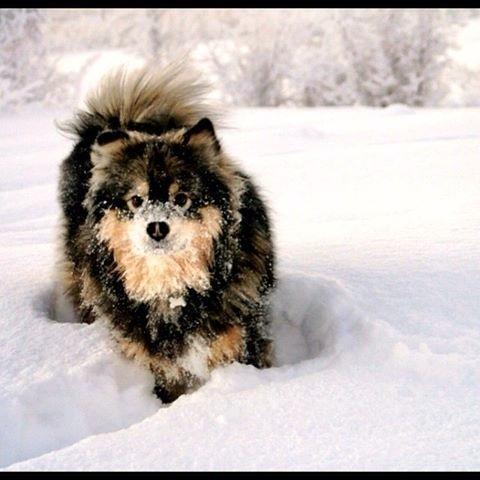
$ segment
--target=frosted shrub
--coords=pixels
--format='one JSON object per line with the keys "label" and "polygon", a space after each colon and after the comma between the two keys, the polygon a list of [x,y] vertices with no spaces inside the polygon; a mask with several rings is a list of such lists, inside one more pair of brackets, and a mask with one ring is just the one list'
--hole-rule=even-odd
{"label": "frosted shrub", "polygon": [[446,51],[449,46],[447,31],[448,25],[444,12],[437,10],[392,10],[370,11],[353,11],[343,15],[340,23],[343,40],[351,69],[351,73],[355,84],[359,103],[374,106],[383,106],[395,103],[402,103],[414,106],[421,106],[435,104],[445,95],[446,89],[440,80],[442,71],[446,63]]}
{"label": "frosted shrub", "polygon": [[0,109],[35,102],[59,103],[65,101],[64,90],[68,87],[68,83],[59,73],[54,62],[50,56],[41,27],[45,19],[45,13],[35,9],[1,9],[0,17]]}

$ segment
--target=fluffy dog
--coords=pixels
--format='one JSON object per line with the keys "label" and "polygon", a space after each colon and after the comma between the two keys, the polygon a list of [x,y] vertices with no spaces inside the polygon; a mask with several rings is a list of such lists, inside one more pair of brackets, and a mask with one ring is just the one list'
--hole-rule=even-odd
{"label": "fluffy dog", "polygon": [[266,207],[250,178],[239,170],[223,150],[211,120],[215,112],[204,101],[205,87],[182,67],[174,66],[159,72],[147,67],[130,73],[121,69],[107,76],[86,101],[87,109],[79,112],[67,128],[76,135],[76,145],[61,165],[59,195],[62,211],[61,251],[59,283],[61,294],[67,297],[83,323],[105,318],[124,353],[150,368],[155,378],[155,393],[166,404],[201,385],[215,366],[237,361],[263,368],[272,365],[272,346],[269,333],[269,295],[274,285],[274,252]]}

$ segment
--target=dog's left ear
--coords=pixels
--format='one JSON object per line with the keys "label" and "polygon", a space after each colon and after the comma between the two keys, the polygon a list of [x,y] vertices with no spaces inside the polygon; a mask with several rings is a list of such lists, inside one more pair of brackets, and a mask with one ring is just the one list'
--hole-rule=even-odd
{"label": "dog's left ear", "polygon": [[184,144],[193,146],[198,145],[211,145],[218,153],[220,150],[220,144],[216,136],[214,127],[209,118],[203,118],[185,132],[183,140]]}

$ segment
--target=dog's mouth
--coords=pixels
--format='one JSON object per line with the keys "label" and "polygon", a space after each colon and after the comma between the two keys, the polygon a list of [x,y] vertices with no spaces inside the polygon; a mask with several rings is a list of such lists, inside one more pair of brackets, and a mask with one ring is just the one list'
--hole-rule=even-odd
{"label": "dog's mouth", "polygon": [[150,253],[156,255],[167,255],[172,253],[175,251],[169,243],[169,242],[165,241],[157,242],[148,241],[147,249],[146,253]]}
{"label": "dog's mouth", "polygon": [[169,250],[167,242],[155,242],[149,241],[148,244],[148,251],[156,255],[159,255],[169,253],[170,249]]}
{"label": "dog's mouth", "polygon": [[179,239],[172,237],[157,241],[147,238],[145,244],[145,253],[149,254],[158,255],[168,255],[186,250],[188,247],[188,243],[189,243],[187,239]]}

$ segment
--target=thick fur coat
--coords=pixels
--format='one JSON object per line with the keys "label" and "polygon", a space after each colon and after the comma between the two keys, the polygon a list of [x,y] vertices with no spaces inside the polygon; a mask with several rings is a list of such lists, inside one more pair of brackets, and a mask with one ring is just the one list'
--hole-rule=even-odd
{"label": "thick fur coat", "polygon": [[272,347],[269,332],[269,295],[274,285],[274,255],[269,220],[265,206],[250,178],[239,170],[223,150],[213,126],[214,113],[202,99],[206,88],[182,67],[173,66],[160,72],[148,68],[128,73],[122,69],[106,77],[68,127],[77,140],[72,152],[61,164],[59,195],[62,209],[61,256],[59,264],[59,294],[68,298],[82,321],[91,322],[100,317],[108,322],[123,352],[151,369],[155,377],[155,392],[162,401],[169,402],[201,385],[215,366],[236,361],[262,368],[272,365]]}

